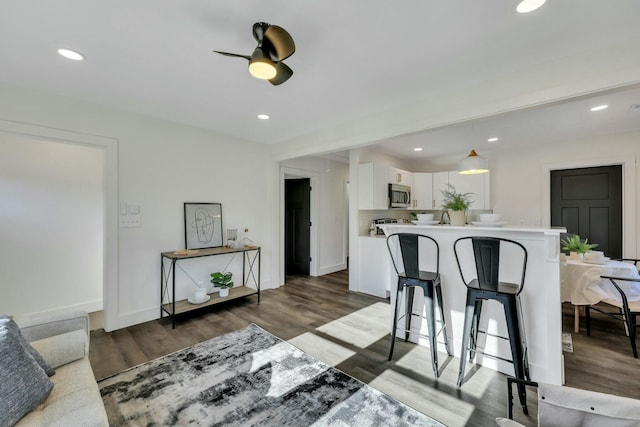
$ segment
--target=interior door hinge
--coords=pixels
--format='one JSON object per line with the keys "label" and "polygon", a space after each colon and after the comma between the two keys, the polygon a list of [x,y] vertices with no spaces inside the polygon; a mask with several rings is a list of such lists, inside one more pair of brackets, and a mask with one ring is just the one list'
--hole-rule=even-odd
{"label": "interior door hinge", "polygon": [[310,220],[309,225],[311,227],[312,227],[312,223]]}
{"label": "interior door hinge", "polygon": [[309,257],[309,261],[311,262],[312,261],[312,257]]}

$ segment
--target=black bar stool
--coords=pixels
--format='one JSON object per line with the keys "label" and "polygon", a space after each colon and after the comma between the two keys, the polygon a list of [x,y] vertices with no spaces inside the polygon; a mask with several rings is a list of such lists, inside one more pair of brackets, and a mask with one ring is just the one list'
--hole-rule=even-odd
{"label": "black bar stool", "polygon": [[[413,316],[422,317],[421,314],[415,314],[412,309],[414,300],[415,288],[421,288],[423,292],[425,305],[425,316],[428,325],[432,364],[433,371],[436,378],[439,376],[437,346],[437,337],[442,331],[445,345],[448,355],[452,355],[450,350],[443,307],[441,285],[439,270],[439,245],[433,238],[424,235],[409,233],[398,233],[387,236],[387,244],[393,265],[398,276],[397,288],[391,337],[391,344],[388,361],[392,359],[399,320],[405,318],[405,342],[408,340]],[[426,250],[430,248],[435,255],[435,272],[420,270],[420,252]],[[435,317],[435,304],[434,295],[437,300],[440,311],[442,327],[440,331],[436,332]],[[404,314],[398,317],[401,293],[406,296]]]}
{"label": "black bar stool", "polygon": [[[458,382],[458,387],[462,386],[464,378],[467,351],[469,351],[469,361],[473,362],[476,352],[498,359],[513,363],[515,377],[522,380],[530,381],[526,343],[522,319],[519,295],[523,288],[527,263],[527,252],[523,245],[513,240],[493,237],[464,237],[457,239],[454,243],[454,252],[461,277],[467,288],[466,306]],[[505,359],[497,356],[484,353],[476,349],[478,332],[487,333],[479,330],[479,326],[483,300],[495,300],[501,303],[504,308],[509,337],[497,337],[510,341],[512,360]],[[500,250],[503,245],[507,248],[516,250],[522,262],[520,283],[512,283],[500,281],[499,275],[500,265]],[[471,239],[475,263],[476,278],[470,281],[465,279],[459,255],[459,244]],[[524,412],[528,413],[526,402],[526,390],[524,384],[518,384],[518,393]]]}

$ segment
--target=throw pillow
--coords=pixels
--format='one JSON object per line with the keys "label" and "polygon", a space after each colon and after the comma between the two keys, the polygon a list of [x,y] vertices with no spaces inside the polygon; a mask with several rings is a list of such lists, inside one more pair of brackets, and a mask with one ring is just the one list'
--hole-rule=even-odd
{"label": "throw pillow", "polygon": [[85,347],[87,339],[87,333],[83,330],[76,330],[70,332],[39,340],[33,341],[31,344],[53,368],[55,368],[77,360],[82,359],[85,355]]}
{"label": "throw pillow", "polygon": [[48,397],[54,385],[44,371],[25,349],[20,340],[5,323],[0,325],[0,426],[12,426],[25,415],[34,409]]}
{"label": "throw pillow", "polygon": [[55,375],[55,371],[31,345],[23,336],[18,325],[12,319],[5,315],[1,315],[0,318],[0,328],[6,327],[19,341],[24,348],[27,353],[31,355],[38,364],[45,372],[49,376]]}

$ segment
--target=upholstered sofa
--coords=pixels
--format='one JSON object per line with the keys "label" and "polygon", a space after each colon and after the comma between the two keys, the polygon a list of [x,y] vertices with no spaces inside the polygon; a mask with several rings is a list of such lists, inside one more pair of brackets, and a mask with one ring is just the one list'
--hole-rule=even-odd
{"label": "upholstered sofa", "polygon": [[19,420],[15,426],[63,426],[70,427],[77,426],[88,427],[109,425],[96,380],[89,361],[89,318],[86,312],[72,312],[72,313],[42,317],[26,317],[14,319],[23,335],[56,372],[50,379],[54,386],[47,398],[33,410]]}

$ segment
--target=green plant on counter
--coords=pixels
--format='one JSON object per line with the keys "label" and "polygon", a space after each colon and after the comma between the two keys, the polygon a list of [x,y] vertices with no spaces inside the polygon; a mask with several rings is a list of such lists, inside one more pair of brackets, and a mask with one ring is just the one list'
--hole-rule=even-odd
{"label": "green plant on counter", "polygon": [[222,289],[231,288],[233,287],[232,274],[231,272],[223,273],[219,272],[211,273],[211,282],[214,286]]}
{"label": "green plant on counter", "polygon": [[564,246],[561,248],[565,251],[580,253],[585,253],[597,247],[599,244],[589,244],[586,238],[583,242],[579,235],[574,235],[567,238],[561,240],[562,245]]}
{"label": "green plant on counter", "polygon": [[447,189],[441,191],[443,196],[443,200],[441,206],[444,210],[460,211],[464,211],[468,210],[472,202],[469,197],[474,193],[460,193],[456,192],[455,187],[450,184],[447,184]]}

